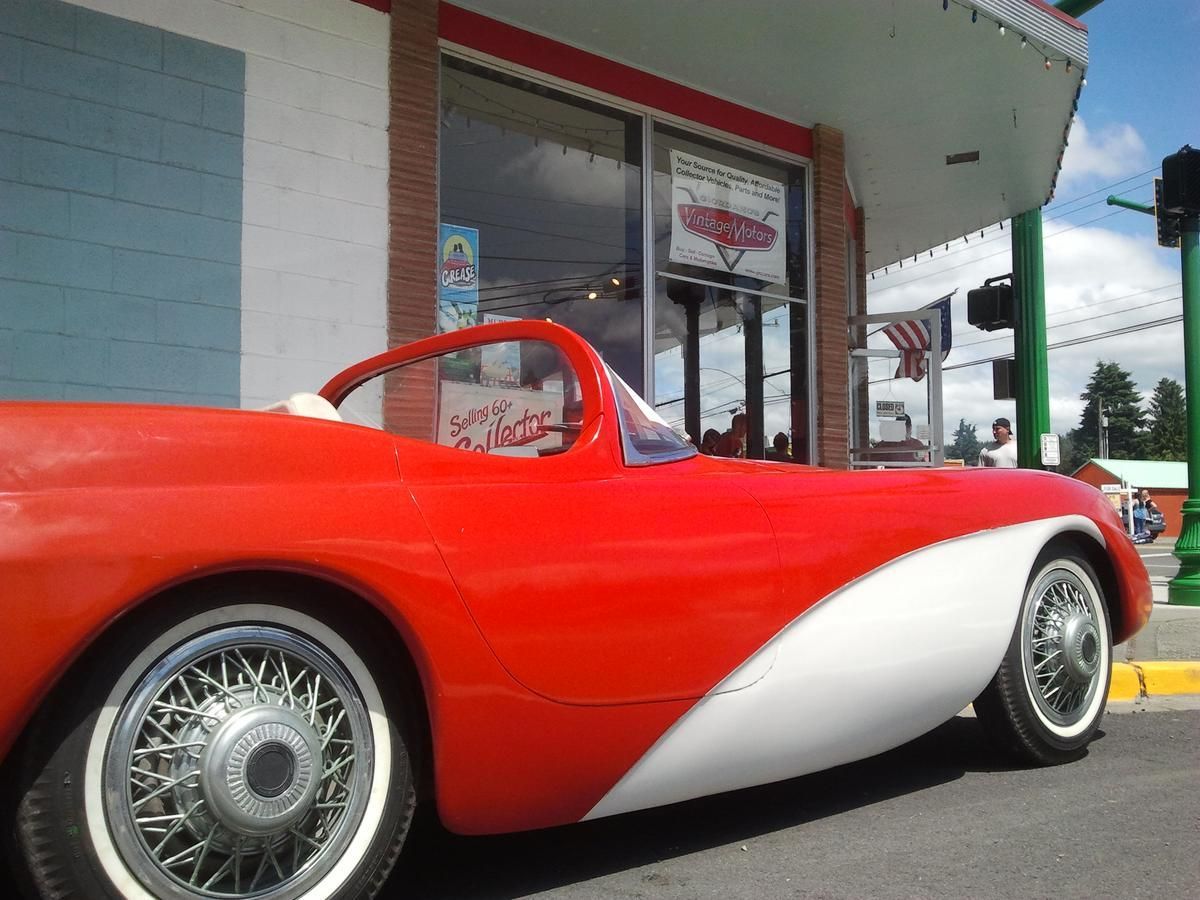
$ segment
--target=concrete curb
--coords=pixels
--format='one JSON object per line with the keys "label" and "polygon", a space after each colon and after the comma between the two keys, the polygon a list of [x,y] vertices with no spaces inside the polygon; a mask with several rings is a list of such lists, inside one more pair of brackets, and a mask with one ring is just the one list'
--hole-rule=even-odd
{"label": "concrete curb", "polygon": [[1200,661],[1180,660],[1156,660],[1139,662],[1113,663],[1112,676],[1108,697],[1109,701],[1124,701],[1150,697],[1187,694],[1200,694]]}

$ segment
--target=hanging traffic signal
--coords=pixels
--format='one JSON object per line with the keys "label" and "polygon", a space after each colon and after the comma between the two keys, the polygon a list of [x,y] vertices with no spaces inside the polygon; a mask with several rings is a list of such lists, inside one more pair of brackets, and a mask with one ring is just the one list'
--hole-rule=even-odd
{"label": "hanging traffic signal", "polygon": [[1154,182],[1154,211],[1157,229],[1157,241],[1160,246],[1168,248],[1178,248],[1180,244],[1180,216],[1167,211],[1163,195],[1163,179],[1155,177]]}
{"label": "hanging traffic signal", "polygon": [[[987,279],[982,287],[970,290],[967,297],[967,311],[969,324],[986,331],[1015,327],[1013,291],[1011,284],[995,283],[998,279]],[[1011,274],[999,278],[1011,279]]]}

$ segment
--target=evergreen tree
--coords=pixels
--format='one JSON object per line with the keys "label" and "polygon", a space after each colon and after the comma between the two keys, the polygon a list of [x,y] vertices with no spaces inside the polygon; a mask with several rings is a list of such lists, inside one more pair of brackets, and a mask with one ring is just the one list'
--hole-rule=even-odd
{"label": "evergreen tree", "polygon": [[1187,448],[1186,429],[1186,403],[1181,385],[1173,379],[1161,378],[1149,400],[1150,423],[1146,444],[1147,455],[1150,459],[1185,461]]}
{"label": "evergreen tree", "polygon": [[977,465],[981,444],[976,433],[976,425],[967,423],[961,417],[958,426],[955,430],[952,443],[946,448],[946,457],[950,459],[963,459],[967,465]]}
{"label": "evergreen tree", "polygon": [[1080,434],[1080,429],[1073,429],[1065,435],[1060,435],[1060,465],[1057,470],[1061,473],[1071,475],[1092,458],[1087,452],[1087,448],[1081,443]]}
{"label": "evergreen tree", "polygon": [[1129,373],[1114,362],[1098,361],[1087,388],[1080,396],[1086,403],[1078,427],[1072,435],[1088,457],[1099,455],[1099,434],[1098,421],[1099,405],[1102,400],[1104,414],[1108,419],[1108,457],[1115,459],[1137,459],[1144,456],[1143,437],[1140,433],[1144,427],[1146,415],[1141,408],[1139,395]]}

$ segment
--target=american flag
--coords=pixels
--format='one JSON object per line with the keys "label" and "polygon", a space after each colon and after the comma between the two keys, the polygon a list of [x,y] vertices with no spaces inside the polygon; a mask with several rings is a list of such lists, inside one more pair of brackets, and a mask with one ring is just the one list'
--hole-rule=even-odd
{"label": "american flag", "polygon": [[[910,378],[916,381],[923,379],[926,371],[926,352],[930,349],[931,339],[928,321],[923,319],[912,319],[891,324],[882,330],[901,353],[900,362],[895,373],[895,378]],[[927,305],[923,309],[939,309],[941,313],[941,338],[942,360],[946,358],[951,347],[951,302],[953,292]]]}

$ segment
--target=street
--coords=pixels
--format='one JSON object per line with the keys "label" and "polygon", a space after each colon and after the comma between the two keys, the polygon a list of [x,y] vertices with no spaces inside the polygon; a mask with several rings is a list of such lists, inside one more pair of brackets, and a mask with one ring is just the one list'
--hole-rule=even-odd
{"label": "street", "polygon": [[1138,552],[1147,568],[1149,574],[1153,582],[1167,582],[1177,574],[1181,563],[1178,558],[1174,556],[1175,538],[1160,538],[1154,542],[1150,544],[1137,545]]}
{"label": "street", "polygon": [[1159,704],[1107,714],[1087,756],[1074,764],[1048,769],[1013,769],[987,745],[974,719],[961,715],[925,737],[881,757],[786,782],[671,807],[530,834],[462,839],[425,824],[411,836],[384,897],[469,900],[503,898],[1026,897],[1179,897],[1200,895],[1200,713],[1195,702]]}

